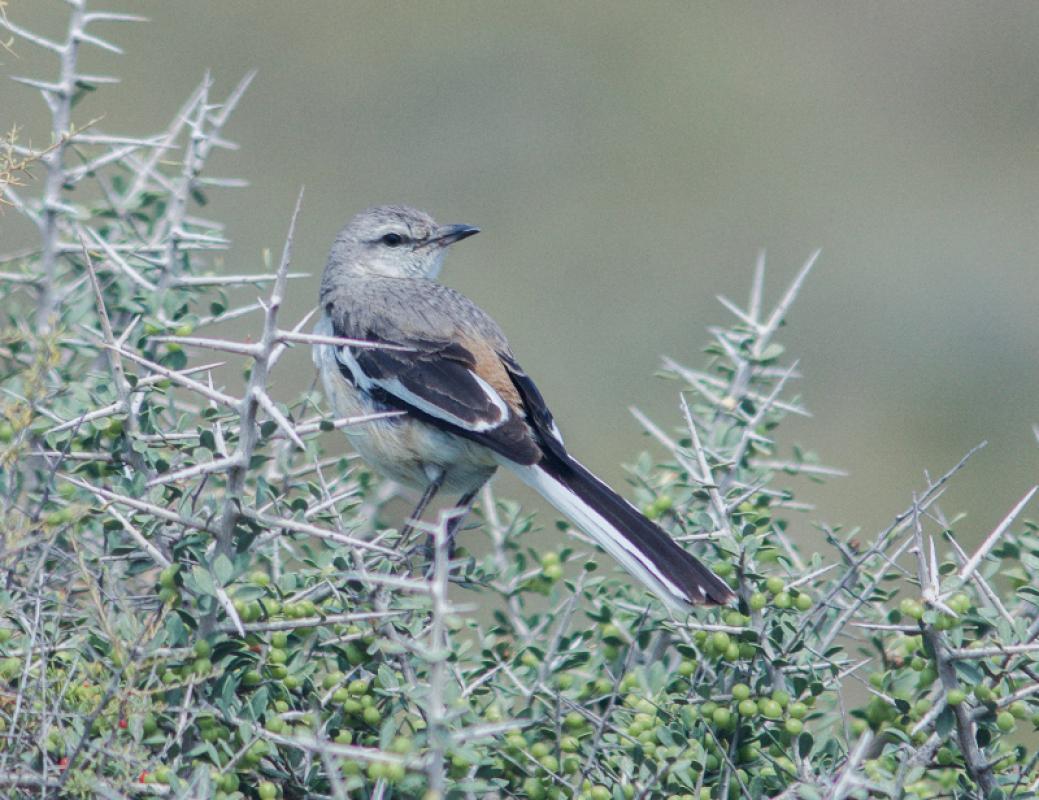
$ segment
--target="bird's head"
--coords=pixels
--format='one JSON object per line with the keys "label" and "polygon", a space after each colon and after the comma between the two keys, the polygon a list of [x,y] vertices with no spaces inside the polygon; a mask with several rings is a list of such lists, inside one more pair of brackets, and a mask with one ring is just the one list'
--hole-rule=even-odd
{"label": "bird's head", "polygon": [[370,208],[356,215],[339,233],[331,249],[322,287],[336,276],[376,275],[405,278],[436,278],[440,270],[447,246],[479,232],[476,227],[458,224],[440,225],[424,212],[403,205],[388,205]]}

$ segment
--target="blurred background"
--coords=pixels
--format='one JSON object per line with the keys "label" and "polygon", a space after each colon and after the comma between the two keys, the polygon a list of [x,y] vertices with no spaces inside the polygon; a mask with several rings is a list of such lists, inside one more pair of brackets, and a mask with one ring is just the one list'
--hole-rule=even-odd
{"label": "blurred background", "polygon": [[[223,268],[257,272],[263,247],[279,250],[299,186],[307,190],[294,266],[313,275],[294,284],[288,315],[296,319],[313,305],[327,248],[344,219],[371,203],[404,202],[430,210],[441,221],[473,223],[484,232],[451,252],[443,277],[497,317],[552,405],[574,452],[613,482],[643,448],[662,456],[627,412],[635,404],[668,428],[680,422],[674,384],[651,378],[663,353],[700,367],[707,325],[729,322],[715,295],[744,301],[759,248],[767,249],[772,299],[816,246],[824,252],[781,337],[805,375],[798,389],[816,417],[780,429],[784,444],[799,443],[852,476],[801,493],[819,507],[792,526],[806,533],[814,520],[873,529],[885,525],[923,483],[923,471],[942,472],[983,439],[990,442],[942,502],[946,512],[971,510],[960,532],[980,538],[1036,479],[1039,382],[1039,6],[1033,2],[678,2],[466,3],[109,1],[104,8],[145,14],[151,23],[97,26],[126,51],[123,56],[84,51],[86,70],[120,75],[123,83],[88,96],[76,110],[79,123],[103,114],[106,132],[157,133],[209,68],[220,99],[252,68],[259,73],[225,133],[242,148],[213,156],[207,174],[246,178],[250,189],[213,191],[206,215],[224,221],[233,244]],[[49,140],[48,118],[38,92],[0,81],[0,125],[41,146]],[[8,18],[41,34],[62,37],[67,7],[57,0],[8,0]],[[54,56],[19,41],[15,55],[0,52],[0,75],[57,76]],[[303,350],[280,376],[286,398],[312,379],[309,357]],[[13,250],[32,233],[10,212],[0,222],[2,250]]]}

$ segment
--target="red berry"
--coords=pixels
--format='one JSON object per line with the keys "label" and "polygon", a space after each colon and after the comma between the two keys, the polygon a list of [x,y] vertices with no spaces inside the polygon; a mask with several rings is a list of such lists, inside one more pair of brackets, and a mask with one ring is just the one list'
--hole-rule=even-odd
{"label": "red berry", "polygon": [[138,782],[141,783],[146,783],[146,780],[148,776],[148,772],[146,771],[142,771],[139,776],[138,778]]}
{"label": "red berry", "polygon": [[66,769],[69,763],[69,757],[62,757],[58,762],[58,767],[62,770]]}
{"label": "red berry", "polygon": [[128,725],[128,723],[126,719],[125,718],[121,718],[118,722],[118,727],[123,730],[127,729]]}

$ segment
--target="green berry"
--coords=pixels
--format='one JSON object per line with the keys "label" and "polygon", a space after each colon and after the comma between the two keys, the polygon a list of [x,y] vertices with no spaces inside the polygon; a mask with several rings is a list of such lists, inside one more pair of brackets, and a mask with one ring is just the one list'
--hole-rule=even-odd
{"label": "green berry", "polygon": [[749,763],[757,760],[760,756],[760,749],[757,744],[749,743],[740,748],[738,755],[740,762],[745,763]]}
{"label": "green berry", "polygon": [[545,800],[547,793],[544,785],[540,778],[528,777],[523,781],[523,790],[529,800]]}
{"label": "green berry", "polygon": [[663,514],[672,509],[674,502],[672,497],[665,494],[657,497],[653,503],[654,508],[658,515]]}
{"label": "green berry", "polygon": [[725,624],[735,627],[740,627],[746,624],[747,618],[737,610],[730,610],[724,614],[724,620]]}
{"label": "green berry", "polygon": [[282,665],[286,663],[288,659],[288,656],[286,651],[279,648],[272,648],[268,654],[268,662],[275,665]]}
{"label": "green berry", "polygon": [[711,647],[715,654],[722,655],[726,653],[730,643],[730,638],[728,634],[722,631],[716,631],[710,636]]}
{"label": "green berry", "polygon": [[936,619],[934,625],[935,629],[939,631],[945,631],[953,629],[959,624],[959,620],[957,618],[941,612]]}
{"label": "green berry", "polygon": [[744,717],[750,717],[755,716],[758,712],[758,704],[753,700],[749,699],[740,700],[738,707],[739,714]]}
{"label": "green berry", "polygon": [[998,714],[996,720],[996,724],[1000,731],[1006,733],[1011,731],[1015,726],[1015,720],[1013,715],[1008,711],[1003,711]]}
{"label": "green berry", "polygon": [[792,599],[789,593],[785,591],[781,591],[774,596],[773,603],[777,609],[787,609],[791,607],[792,603]]}
{"label": "green berry", "polygon": [[749,597],[748,605],[751,611],[757,612],[763,610],[767,604],[767,596],[761,592],[755,592]]}
{"label": "green berry", "polygon": [[969,596],[964,593],[958,593],[951,598],[948,602],[949,608],[959,615],[966,613],[970,610],[972,604]]}
{"label": "green berry", "polygon": [[731,720],[731,713],[729,709],[725,707],[720,707],[715,709],[712,715],[712,720],[716,726],[723,728],[727,727]]}
{"label": "green berry", "polygon": [[749,698],[751,693],[750,687],[742,683],[737,683],[732,688],[732,698],[738,702]]}
{"label": "green berry", "polygon": [[248,688],[253,688],[261,684],[263,680],[262,674],[258,671],[254,670],[249,670],[242,676],[242,685]]}
{"label": "green berry", "polygon": [[803,731],[804,725],[800,719],[793,718],[789,718],[784,722],[784,727],[787,733],[794,736],[798,735]]}
{"label": "green berry", "polygon": [[775,595],[783,591],[785,587],[785,581],[781,578],[777,576],[771,576],[766,581],[766,588],[769,593]]}
{"label": "green berry", "polygon": [[256,586],[265,588],[270,585],[271,580],[269,575],[265,571],[257,570],[250,573],[249,580]]}
{"label": "green berry", "polygon": [[159,590],[158,597],[162,605],[175,605],[179,599],[179,592],[176,588],[164,587]]}
{"label": "green berry", "polygon": [[160,573],[158,580],[160,587],[172,589],[176,587],[176,579],[180,569],[179,565],[175,564],[171,564],[163,569]]}
{"label": "green berry", "polygon": [[272,783],[268,781],[264,781],[259,784],[257,788],[257,792],[260,800],[274,800],[277,796],[277,787]]}
{"label": "green berry", "polygon": [[734,567],[729,561],[718,561],[711,565],[714,572],[720,577],[725,578],[732,574]]}
{"label": "green berry", "polygon": [[570,711],[564,718],[563,722],[565,727],[571,730],[579,730],[585,727],[586,721],[584,716],[580,713],[576,711]]}
{"label": "green berry", "polygon": [[328,673],[322,678],[322,688],[327,689],[325,690],[331,689],[341,682],[344,677],[343,673],[339,671]]}
{"label": "green berry", "polygon": [[795,606],[800,611],[805,612],[812,608],[813,604],[813,599],[808,593],[800,592],[795,599]]}
{"label": "green berry", "polygon": [[919,674],[919,679],[918,686],[923,689],[929,689],[937,681],[938,677],[936,668],[932,665],[928,664]]}
{"label": "green berry", "polygon": [[960,705],[966,698],[966,692],[960,688],[953,688],[948,691],[946,699],[948,704],[952,706]]}
{"label": "green berry", "polygon": [[900,601],[899,608],[904,616],[911,619],[919,620],[923,617],[924,611],[923,605],[917,600],[913,598],[904,598]]}

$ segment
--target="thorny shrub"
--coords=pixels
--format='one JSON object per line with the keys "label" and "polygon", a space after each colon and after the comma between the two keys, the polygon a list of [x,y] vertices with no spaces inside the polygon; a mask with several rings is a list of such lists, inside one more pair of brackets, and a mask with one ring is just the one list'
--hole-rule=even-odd
{"label": "thorny shrub", "polygon": [[[1036,724],[1039,540],[1035,526],[1018,520],[1032,489],[972,554],[935,503],[960,465],[919,489],[906,509],[872,539],[826,529],[827,552],[804,554],[791,530],[806,523],[788,483],[835,474],[798,449],[784,456],[774,438],[783,416],[804,412],[787,387],[796,374],[775,338],[812,260],[770,311],[763,306],[763,264],[731,327],[711,330],[704,371],[667,361],[664,370],[680,393],[682,415],[663,428],[640,416],[659,457],[641,456],[630,471],[637,503],[738,589],[739,604],[676,619],[621,575],[579,535],[552,549],[533,549],[528,534],[540,524],[516,504],[485,492],[456,560],[448,564],[439,526],[431,569],[414,557],[416,543],[372,522],[390,493],[346,452],[338,428],[364,420],[329,421],[323,399],[308,393],[281,404],[268,393],[281,360],[307,357],[306,320],[283,329],[277,313],[290,283],[291,228],[282,260],[253,275],[213,275],[212,254],[228,247],[218,223],[198,217],[207,192],[237,183],[202,176],[249,79],[219,102],[208,77],[154,137],[120,137],[74,123],[76,99],[96,86],[76,66],[80,46],[110,46],[91,32],[94,22],[130,19],[91,11],[71,0],[67,40],[50,42],[5,19],[0,26],[58,56],[57,75],[31,79],[54,115],[50,147],[33,151],[9,138],[4,200],[40,234],[31,250],[4,257],[0,379],[0,485],[3,583],[0,592],[0,784],[5,797],[426,798],[450,797],[607,798],[1031,797],[1037,786]],[[201,334],[230,319],[253,333],[244,344]],[[244,388],[234,394],[218,385],[230,369],[242,371]],[[262,288],[263,300],[241,305],[242,287]]]}

